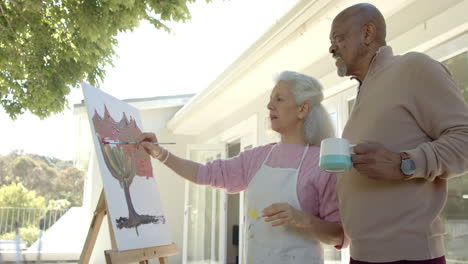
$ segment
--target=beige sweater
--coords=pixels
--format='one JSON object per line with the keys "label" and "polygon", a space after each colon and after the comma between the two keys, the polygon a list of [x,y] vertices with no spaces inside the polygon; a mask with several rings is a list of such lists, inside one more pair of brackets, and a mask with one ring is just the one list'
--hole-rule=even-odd
{"label": "beige sweater", "polygon": [[444,227],[439,215],[444,206],[447,196],[447,179],[460,174],[468,170],[468,107],[455,83],[443,65],[423,54],[414,52],[399,56],[393,56],[391,48],[385,45],[377,53],[363,82],[353,110],[343,132],[343,137],[349,139],[351,143],[358,143],[364,140],[370,140],[380,142],[394,152],[407,151],[416,164],[417,170],[412,179],[403,181],[378,181],[362,176],[354,169],[338,176],[337,190],[340,210],[345,231],[351,240],[350,250],[352,259],[371,262],[387,262],[399,260],[422,260],[436,258],[445,254],[443,241]]}

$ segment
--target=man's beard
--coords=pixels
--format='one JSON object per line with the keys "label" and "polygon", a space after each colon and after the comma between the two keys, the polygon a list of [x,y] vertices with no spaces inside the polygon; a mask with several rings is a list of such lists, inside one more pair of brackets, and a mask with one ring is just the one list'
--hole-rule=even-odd
{"label": "man's beard", "polygon": [[348,68],[346,64],[344,64],[338,67],[337,68],[337,72],[338,76],[343,77],[347,76],[348,70]]}

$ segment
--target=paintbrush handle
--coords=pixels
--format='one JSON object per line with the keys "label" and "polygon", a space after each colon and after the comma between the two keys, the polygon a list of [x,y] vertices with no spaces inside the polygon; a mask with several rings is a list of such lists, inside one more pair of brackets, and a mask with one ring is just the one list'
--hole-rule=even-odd
{"label": "paintbrush handle", "polygon": [[[160,145],[177,144],[174,142],[148,142],[152,144]],[[110,142],[107,144],[126,144],[133,145],[138,143],[135,142]]]}

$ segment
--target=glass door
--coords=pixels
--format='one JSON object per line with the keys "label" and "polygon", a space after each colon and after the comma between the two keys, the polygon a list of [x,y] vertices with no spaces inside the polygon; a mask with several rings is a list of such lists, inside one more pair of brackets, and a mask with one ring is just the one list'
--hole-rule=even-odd
{"label": "glass door", "polygon": [[[468,173],[465,173],[464,175],[448,180],[448,196],[446,204],[441,216],[444,220],[447,231],[445,238],[446,252],[447,263],[468,263],[468,252],[467,248],[468,242]],[[448,69],[451,73],[466,101],[468,104],[468,75],[466,74],[468,71],[468,52],[465,51],[442,62]]]}
{"label": "glass door", "polygon": [[[224,264],[226,260],[226,194],[224,190],[194,184],[186,180],[185,193],[184,231],[183,254],[183,264]],[[188,145],[187,156],[191,160],[203,163],[225,157],[225,145]]]}
{"label": "glass door", "polygon": [[[341,109],[340,102],[340,95],[328,98],[324,100],[323,104],[329,115],[335,130],[335,137],[341,137],[341,128],[340,124],[341,120],[340,109]],[[342,259],[341,252],[337,250],[332,246],[323,244],[324,252],[324,259],[326,264],[331,264],[331,263],[335,264],[339,263]]]}
{"label": "glass door", "polygon": [[340,97],[338,96],[334,96],[325,100],[324,100],[323,104],[328,113],[334,127],[335,137],[341,137],[340,115]]}

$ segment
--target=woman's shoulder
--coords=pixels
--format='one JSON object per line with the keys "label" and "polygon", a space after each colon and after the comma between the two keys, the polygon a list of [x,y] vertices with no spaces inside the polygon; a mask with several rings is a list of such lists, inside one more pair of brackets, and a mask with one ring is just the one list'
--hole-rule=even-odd
{"label": "woman's shoulder", "polygon": [[318,162],[320,158],[320,147],[312,145],[310,145],[306,155],[305,159],[308,163],[318,167]]}
{"label": "woman's shoulder", "polygon": [[246,151],[262,151],[269,150],[278,143],[270,143],[268,144],[255,147],[245,150]]}
{"label": "woman's shoulder", "polygon": [[276,143],[272,143],[264,145],[246,149],[242,152],[241,151],[241,155],[246,156],[259,156],[266,155],[272,148]]}
{"label": "woman's shoulder", "polygon": [[319,156],[320,152],[320,148],[319,146],[311,145],[309,147],[308,155],[316,155],[318,154]]}
{"label": "woman's shoulder", "polygon": [[307,154],[304,161],[304,165],[305,165],[307,173],[313,176],[312,179],[316,181],[319,180],[323,181],[324,180],[331,178],[329,177],[334,177],[336,176],[332,173],[327,172],[320,169],[319,165],[320,159],[320,147],[316,146],[310,146]]}

